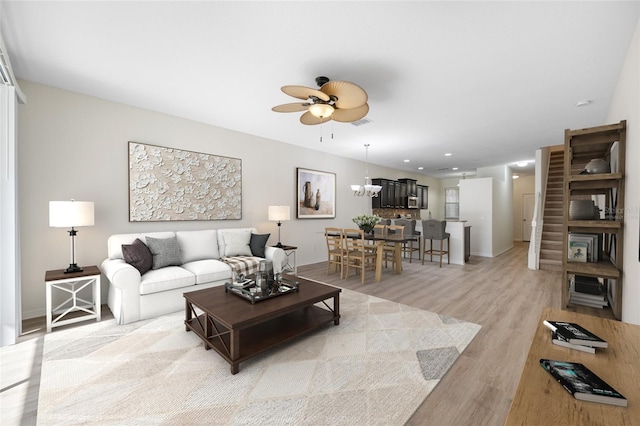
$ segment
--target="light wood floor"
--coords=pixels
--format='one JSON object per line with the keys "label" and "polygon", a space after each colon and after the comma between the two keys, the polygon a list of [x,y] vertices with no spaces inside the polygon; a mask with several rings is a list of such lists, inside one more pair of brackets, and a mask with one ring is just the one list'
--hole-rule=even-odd
{"label": "light wood floor", "polygon": [[[415,260],[411,264],[404,260],[402,275],[392,275],[389,269],[384,270],[382,281],[375,284],[373,272],[367,271],[364,285],[356,275],[342,281],[337,273],[327,274],[326,262],[298,267],[298,275],[482,325],[482,329],[431,394],[413,415],[407,425],[502,425],[507,415],[542,307],[560,307],[560,272],[532,271],[527,268],[528,243],[515,243],[515,248],[495,258],[472,257],[467,265],[444,265],[439,269],[437,262],[421,264]],[[2,349],[0,403],[2,414],[0,425],[36,425],[36,420],[45,318],[25,320],[19,343]],[[580,312],[611,318],[610,311],[579,307]],[[110,311],[103,305],[102,320],[112,318]],[[66,327],[77,327],[87,323],[79,323]]]}

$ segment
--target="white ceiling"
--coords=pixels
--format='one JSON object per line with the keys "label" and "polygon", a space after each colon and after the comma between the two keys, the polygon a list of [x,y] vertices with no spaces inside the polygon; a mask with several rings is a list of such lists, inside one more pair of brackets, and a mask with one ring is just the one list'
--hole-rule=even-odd
{"label": "white ceiling", "polygon": [[[369,143],[369,162],[437,177],[473,174],[476,168],[533,159],[536,148],[563,143],[563,129],[602,125],[640,13],[640,1],[539,2],[349,1],[311,2],[183,1],[35,2],[1,0],[1,30],[15,74],[19,78],[216,125],[238,131],[364,161],[365,143]],[[307,126],[298,123],[300,113],[272,113],[272,106],[296,101],[280,91],[281,86],[291,84],[315,87],[315,76],[355,82],[369,92],[369,124],[358,126],[342,123]],[[592,101],[586,106],[576,107],[576,101]]]}

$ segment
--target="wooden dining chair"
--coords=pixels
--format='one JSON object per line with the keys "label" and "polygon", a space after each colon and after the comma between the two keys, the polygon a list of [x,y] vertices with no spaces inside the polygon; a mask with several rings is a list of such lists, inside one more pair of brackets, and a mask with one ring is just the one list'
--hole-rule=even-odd
{"label": "wooden dining chair", "polygon": [[[385,267],[386,269],[388,266],[388,260],[391,260],[392,264],[392,269],[396,267],[395,263],[396,261],[395,255],[396,243],[390,242],[386,242],[383,246],[383,256]],[[387,228],[387,236],[393,235],[402,238],[404,235],[405,226],[395,225],[388,225]]]}
{"label": "wooden dining chair", "polygon": [[371,246],[367,245],[367,242],[364,237],[364,231],[359,229],[344,229],[343,232],[346,249],[346,272],[343,279],[348,279],[350,268],[355,268],[356,273],[360,270],[362,284],[364,284],[365,276],[365,271],[368,267],[375,271],[375,264],[376,250],[371,250]]}
{"label": "wooden dining chair", "polygon": [[327,270],[328,275],[331,271],[332,265],[335,272],[339,270],[341,280],[343,276],[343,268],[345,260],[345,248],[344,244],[343,231],[341,228],[331,227],[325,227],[325,236],[328,253]]}

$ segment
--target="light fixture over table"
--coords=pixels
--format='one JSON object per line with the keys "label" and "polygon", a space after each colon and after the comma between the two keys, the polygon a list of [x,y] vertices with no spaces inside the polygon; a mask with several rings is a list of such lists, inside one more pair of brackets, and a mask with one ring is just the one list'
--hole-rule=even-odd
{"label": "light fixture over table", "polygon": [[82,268],[77,265],[75,259],[75,237],[77,233],[74,227],[89,226],[94,226],[94,202],[78,201],[72,200],[70,201],[50,201],[49,206],[49,219],[50,227],[55,227],[72,228],[68,231],[71,238],[71,262],[68,268],[64,271],[65,273],[82,272]]}
{"label": "light fixture over table", "polygon": [[365,144],[366,155],[365,160],[365,181],[364,185],[351,185],[351,189],[355,196],[362,196],[377,197],[382,187],[378,185],[371,184],[371,180],[369,176],[368,169],[368,148],[371,144]]}
{"label": "light fixture over table", "polygon": [[268,206],[268,220],[273,221],[277,221],[278,229],[278,243],[275,245],[278,247],[283,247],[280,238],[281,222],[290,220],[290,206],[282,205],[278,205],[276,206]]}

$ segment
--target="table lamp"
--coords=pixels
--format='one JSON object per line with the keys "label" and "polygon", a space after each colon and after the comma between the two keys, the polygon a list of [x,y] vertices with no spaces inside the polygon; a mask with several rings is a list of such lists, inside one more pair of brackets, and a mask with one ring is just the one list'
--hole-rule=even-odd
{"label": "table lamp", "polygon": [[283,246],[280,240],[281,221],[285,221],[290,220],[290,206],[284,206],[280,205],[278,206],[268,206],[268,220],[273,221],[277,221],[278,229],[278,242],[276,245],[278,248]]}
{"label": "table lamp", "polygon": [[78,201],[72,200],[70,201],[49,201],[49,221],[50,227],[62,227],[66,228],[71,227],[69,234],[71,238],[71,263],[64,273],[82,272],[82,268],[77,265],[75,259],[75,238],[77,231],[73,228],[83,226],[94,226],[94,202]]}

